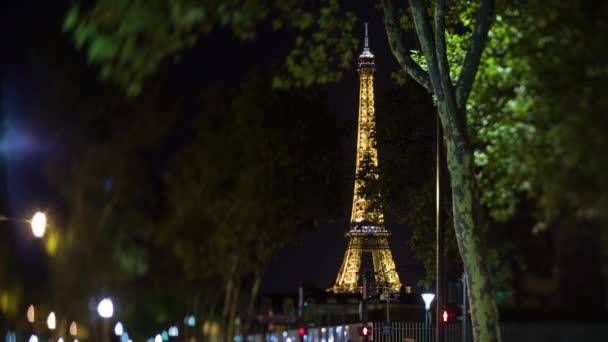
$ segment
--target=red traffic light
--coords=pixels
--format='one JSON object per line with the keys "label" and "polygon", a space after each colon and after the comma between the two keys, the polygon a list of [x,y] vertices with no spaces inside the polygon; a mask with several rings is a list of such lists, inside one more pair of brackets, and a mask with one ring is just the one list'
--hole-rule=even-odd
{"label": "red traffic light", "polygon": [[372,328],[368,326],[365,325],[358,328],[358,332],[359,336],[363,336],[368,337],[366,336],[371,336],[372,332]]}
{"label": "red traffic light", "polygon": [[307,332],[307,328],[305,327],[300,327],[299,330],[299,336],[303,337],[304,336],[305,336]]}

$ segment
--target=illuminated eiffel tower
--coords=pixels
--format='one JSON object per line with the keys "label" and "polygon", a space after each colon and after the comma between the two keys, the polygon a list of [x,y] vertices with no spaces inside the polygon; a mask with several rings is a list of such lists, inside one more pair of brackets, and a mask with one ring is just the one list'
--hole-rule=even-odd
{"label": "illuminated eiffel tower", "polygon": [[[363,253],[371,253],[375,279],[375,290],[395,292],[400,291],[401,283],[393,259],[388,240],[391,234],[384,226],[384,219],[382,208],[372,205],[371,201],[358,193],[364,183],[364,179],[369,177],[378,178],[377,168],[378,160],[376,144],[374,136],[375,130],[375,121],[373,83],[373,76],[375,69],[375,59],[369,48],[367,28],[367,23],[365,23],[365,30],[364,49],[358,59],[357,67],[360,81],[356,167],[354,191],[350,230],[344,235],[348,240],[348,246],[334,286],[328,289],[329,292],[340,293],[359,293],[363,290],[358,284]],[[363,169],[370,170],[365,177],[359,177]]]}

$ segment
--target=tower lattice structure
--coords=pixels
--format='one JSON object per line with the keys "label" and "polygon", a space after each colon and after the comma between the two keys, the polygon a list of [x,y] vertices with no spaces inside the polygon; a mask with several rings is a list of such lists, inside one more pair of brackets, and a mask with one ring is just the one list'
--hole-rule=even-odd
{"label": "tower lattice structure", "polygon": [[384,216],[381,207],[372,201],[372,197],[378,195],[361,194],[360,190],[368,179],[378,179],[378,155],[375,138],[375,118],[373,86],[375,66],[375,59],[369,48],[367,22],[365,28],[364,48],[358,59],[357,67],[360,81],[356,167],[351,223],[350,230],[344,235],[348,240],[348,245],[334,286],[327,290],[336,293],[354,293],[361,292],[362,288],[358,285],[361,272],[362,257],[365,252],[371,254],[374,271],[375,289],[380,291],[385,290],[395,292],[400,290],[401,284],[390,249],[388,240],[391,234],[384,226]]}

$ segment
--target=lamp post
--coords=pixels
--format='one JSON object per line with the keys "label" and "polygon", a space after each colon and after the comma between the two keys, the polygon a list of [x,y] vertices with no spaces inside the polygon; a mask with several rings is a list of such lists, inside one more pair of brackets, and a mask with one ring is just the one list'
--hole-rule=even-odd
{"label": "lamp post", "polygon": [[102,319],[103,323],[102,334],[102,340],[105,342],[109,342],[108,327],[108,321],[113,315],[114,310],[112,300],[107,297],[102,299],[99,303],[97,307],[98,314]]}
{"label": "lamp post", "polygon": [[429,324],[430,308],[431,304],[435,297],[435,294],[431,293],[423,293],[422,296],[423,300],[425,304],[425,317],[424,338],[424,342],[429,342]]}
{"label": "lamp post", "polygon": [[37,238],[42,238],[46,232],[47,224],[47,219],[45,214],[41,211],[37,211],[31,219],[13,218],[8,217],[0,214],[0,221],[10,221],[24,223],[29,223],[31,228],[32,234]]}
{"label": "lamp post", "polygon": [[117,322],[114,327],[114,332],[115,336],[119,337],[120,338],[124,332],[124,328],[121,322]]}

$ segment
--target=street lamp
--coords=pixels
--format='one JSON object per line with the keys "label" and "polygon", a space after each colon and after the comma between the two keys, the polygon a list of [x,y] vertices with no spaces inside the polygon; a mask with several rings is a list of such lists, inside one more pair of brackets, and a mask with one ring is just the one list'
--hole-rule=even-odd
{"label": "street lamp", "polygon": [[49,329],[50,330],[54,330],[56,327],[56,317],[54,313],[55,312],[50,312],[50,313],[47,319],[47,325]]}
{"label": "street lamp", "polygon": [[100,317],[105,318],[111,318],[113,315],[113,304],[111,300],[111,299],[106,297],[100,301],[97,307],[97,310]]}
{"label": "street lamp", "polygon": [[74,321],[73,320],[69,327],[69,331],[70,335],[76,337],[78,332],[77,323]]}
{"label": "street lamp", "polygon": [[117,322],[114,327],[114,331],[115,335],[120,337],[123,333],[124,331],[123,326],[121,322]]}
{"label": "street lamp", "polygon": [[32,230],[33,235],[38,238],[42,238],[44,236],[46,229],[47,222],[46,215],[42,212],[39,211],[35,213],[30,222]]}
{"label": "street lamp", "polygon": [[108,329],[109,331],[108,321],[113,315],[113,309],[114,311],[112,300],[107,297],[101,300],[98,304],[97,309],[99,315],[103,320],[103,330],[102,328],[103,341],[109,342]]}
{"label": "street lamp", "polygon": [[35,308],[33,304],[29,306],[27,312],[27,319],[29,323],[34,323],[35,319]]}
{"label": "street lamp", "polygon": [[30,224],[33,235],[37,238],[42,238],[45,233],[47,225],[47,220],[46,216],[43,212],[39,211],[33,215],[32,219],[12,218],[2,215],[0,215],[0,221],[9,221],[26,223]]}
{"label": "street lamp", "polygon": [[424,342],[428,342],[429,340],[429,331],[428,327],[429,323],[430,308],[431,304],[435,297],[435,294],[431,293],[424,293],[421,295],[425,305],[425,323],[424,338]]}

